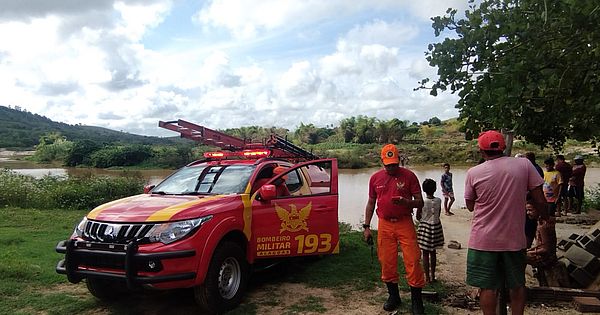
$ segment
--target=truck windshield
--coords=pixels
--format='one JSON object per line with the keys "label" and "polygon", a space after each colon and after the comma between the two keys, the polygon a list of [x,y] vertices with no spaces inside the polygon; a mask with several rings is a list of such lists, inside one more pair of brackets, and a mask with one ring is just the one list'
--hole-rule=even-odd
{"label": "truck windshield", "polygon": [[198,166],[184,167],[166,179],[155,187],[151,193],[162,194],[234,194],[243,193],[253,172],[255,167],[251,165],[219,165],[205,166]]}

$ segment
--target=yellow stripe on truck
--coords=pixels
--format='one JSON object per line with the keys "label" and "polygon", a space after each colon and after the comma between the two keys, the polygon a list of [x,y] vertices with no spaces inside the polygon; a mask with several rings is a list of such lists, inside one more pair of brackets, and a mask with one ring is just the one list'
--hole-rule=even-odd
{"label": "yellow stripe on truck", "polygon": [[96,219],[102,211],[110,207],[120,203],[125,203],[130,200],[135,199],[140,196],[133,196],[117,200],[103,204],[93,209],[87,216],[88,219]]}
{"label": "yellow stripe on truck", "polygon": [[146,222],[153,221],[167,221],[171,219],[175,215],[181,211],[185,210],[193,206],[209,201],[222,198],[225,195],[217,195],[215,196],[207,197],[200,199],[187,202],[181,204],[170,206],[166,208],[157,211],[151,215],[146,219]]}
{"label": "yellow stripe on truck", "polygon": [[243,194],[241,197],[244,206],[243,213],[243,217],[244,223],[243,232],[249,241],[251,236],[252,218],[252,203],[249,194]]}

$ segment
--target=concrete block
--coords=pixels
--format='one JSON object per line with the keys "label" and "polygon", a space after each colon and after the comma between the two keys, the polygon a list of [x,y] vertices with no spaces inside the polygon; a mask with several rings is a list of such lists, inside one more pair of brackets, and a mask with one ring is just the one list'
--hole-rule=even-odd
{"label": "concrete block", "polygon": [[586,235],[584,235],[577,240],[577,244],[588,252],[590,253],[596,257],[600,257],[600,244],[596,243],[593,239]]}
{"label": "concrete block", "polygon": [[571,246],[567,251],[565,254],[566,259],[567,258],[573,263],[579,267],[583,267],[587,265],[590,261],[596,258],[595,256],[584,249],[578,246]]}
{"label": "concrete block", "polygon": [[564,257],[560,258],[559,258],[558,262],[562,264],[566,267],[568,273],[570,273],[574,271],[577,267],[577,266],[572,263],[568,258]]}
{"label": "concrete block", "polygon": [[574,233],[570,235],[568,239],[574,242],[576,242],[581,236],[581,235]]}
{"label": "concrete block", "polygon": [[596,228],[596,229],[591,230],[586,233],[589,237],[595,240],[596,240],[600,239],[600,229]]}
{"label": "concrete block", "polygon": [[569,274],[571,279],[582,287],[586,287],[590,285],[593,281],[594,279],[595,278],[582,268],[577,267],[574,271]]}
{"label": "concrete block", "polygon": [[585,270],[591,275],[595,278],[600,270],[600,261],[597,259],[593,259],[585,266],[582,268]]}
{"label": "concrete block", "polygon": [[557,244],[557,248],[561,250],[566,252],[574,243],[573,241],[569,240],[561,239]]}

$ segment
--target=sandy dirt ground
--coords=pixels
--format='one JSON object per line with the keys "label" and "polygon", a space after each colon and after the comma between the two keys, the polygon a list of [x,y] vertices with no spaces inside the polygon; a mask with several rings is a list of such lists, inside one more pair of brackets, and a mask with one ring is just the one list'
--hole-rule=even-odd
{"label": "sandy dirt ground", "polygon": [[[334,290],[319,288],[310,288],[303,284],[278,281],[276,276],[261,283],[251,283],[243,304],[235,314],[244,314],[243,309],[249,304],[256,306],[256,314],[274,315],[285,314],[329,314],[333,315],[360,314],[410,314],[408,304],[410,292],[400,292],[405,306],[398,311],[391,313],[381,309],[388,294],[383,285],[371,291]],[[439,250],[438,259],[437,279],[444,282],[449,289],[449,295],[442,300],[435,302],[442,307],[444,314],[482,314],[474,297],[476,290],[465,285],[466,255],[466,247],[470,230],[471,214],[465,209],[454,209],[455,215],[442,217],[446,241],[454,240],[463,244],[459,250],[446,248]],[[121,304],[95,308],[86,314],[112,314],[116,309],[131,314],[198,314],[191,290],[150,293],[151,296],[135,297]],[[570,315],[580,313],[574,310],[572,303],[557,303],[550,305],[536,304],[527,306],[526,314]],[[559,238],[566,238],[572,233],[584,234],[591,226],[557,223],[557,234]],[[88,294],[84,284],[68,286],[59,289],[70,291],[76,296]],[[537,286],[529,267],[527,273],[528,286]],[[321,310],[312,309],[306,306],[314,302],[316,296]],[[595,218],[600,218],[600,212],[594,211]]]}
{"label": "sandy dirt ground", "polygon": [[[353,292],[350,298],[341,298],[333,290],[308,288],[300,284],[289,284],[285,283],[262,287],[249,293],[248,300],[257,300],[259,306],[257,314],[282,314],[290,306],[298,303],[310,296],[322,296],[322,304],[327,310],[324,314],[399,314],[410,313],[405,309],[392,313],[384,311],[382,305],[387,293],[383,286],[372,292]],[[465,209],[454,209],[455,216],[442,216],[446,243],[453,240],[463,244],[460,250],[445,248],[438,251],[438,267],[436,273],[437,279],[444,282],[450,289],[450,295],[445,299],[438,302],[447,314],[480,314],[477,301],[473,298],[476,294],[476,289],[466,285],[466,248],[470,231],[471,214]],[[572,303],[557,303],[552,305],[537,304],[528,306],[525,314],[539,314],[560,315],[581,314],[573,309]],[[581,234],[588,230],[591,226],[557,223],[557,238],[566,238],[573,233]],[[261,302],[273,297],[274,291],[280,303],[276,306],[270,307]],[[526,274],[528,286],[537,286],[537,284],[529,267]],[[409,292],[401,292],[402,297],[406,302],[410,296]],[[309,312],[301,314],[318,314]],[[597,212],[593,215],[600,217]]]}
{"label": "sandy dirt ground", "polygon": [[22,157],[34,155],[35,151],[15,151],[7,150],[3,148],[0,148],[0,162],[5,161],[12,161]]}

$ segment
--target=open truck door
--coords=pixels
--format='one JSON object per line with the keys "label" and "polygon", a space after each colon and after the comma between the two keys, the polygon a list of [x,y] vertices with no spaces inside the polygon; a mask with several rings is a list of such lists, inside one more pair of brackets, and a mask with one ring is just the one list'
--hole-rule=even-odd
{"label": "open truck door", "polygon": [[[268,183],[262,186],[252,200],[252,234],[250,248],[257,259],[266,258],[313,255],[339,253],[338,206],[338,176],[337,161],[333,159],[320,159],[294,165],[271,179]],[[285,185],[284,189],[280,189],[281,185]]]}

